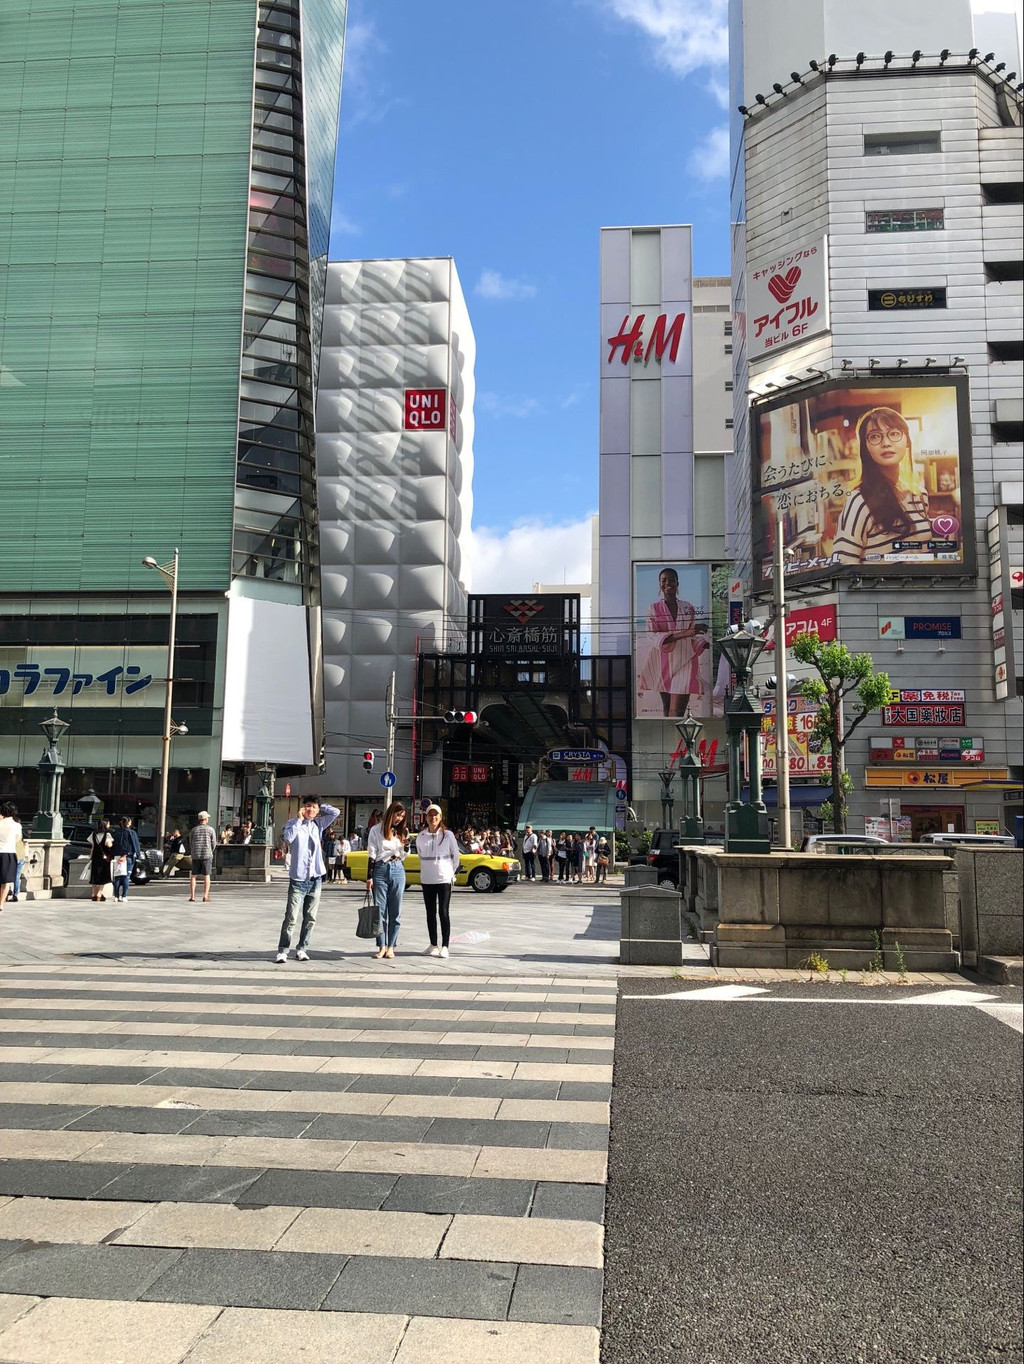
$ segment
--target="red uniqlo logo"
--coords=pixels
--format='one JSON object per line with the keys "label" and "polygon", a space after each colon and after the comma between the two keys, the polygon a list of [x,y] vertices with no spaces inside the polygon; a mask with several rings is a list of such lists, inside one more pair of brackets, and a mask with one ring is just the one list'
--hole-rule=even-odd
{"label": "red uniqlo logo", "polygon": [[405,389],[405,405],[404,426],[405,430],[445,430],[447,410],[445,389]]}
{"label": "red uniqlo logo", "polygon": [[618,350],[622,350],[621,363],[626,366],[631,358],[649,363],[652,353],[659,362],[668,348],[670,362],[676,361],[686,315],[680,312],[667,328],[667,315],[661,313],[656,319],[645,351],[643,339],[643,330],[646,314],[638,314],[631,326],[628,313],[624,318],[618,333],[606,339],[610,347],[608,363],[613,361]]}
{"label": "red uniqlo logo", "polygon": [[452,766],[451,773],[452,781],[458,783],[467,782],[469,779],[469,765],[457,764]]}
{"label": "red uniqlo logo", "polygon": [[486,782],[489,776],[489,769],[487,765],[472,765],[470,769],[470,780],[477,783]]}

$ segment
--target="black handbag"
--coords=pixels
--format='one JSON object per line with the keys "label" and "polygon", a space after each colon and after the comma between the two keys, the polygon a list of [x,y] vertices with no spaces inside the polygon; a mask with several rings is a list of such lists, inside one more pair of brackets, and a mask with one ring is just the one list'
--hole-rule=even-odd
{"label": "black handbag", "polygon": [[369,887],[367,887],[362,905],[360,907],[356,930],[356,936],[365,939],[374,939],[378,937],[382,930],[381,916]]}

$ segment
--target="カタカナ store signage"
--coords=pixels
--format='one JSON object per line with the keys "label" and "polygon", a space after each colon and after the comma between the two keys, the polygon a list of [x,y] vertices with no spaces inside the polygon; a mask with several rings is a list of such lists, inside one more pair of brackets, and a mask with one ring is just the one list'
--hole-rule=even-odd
{"label": "\u30ab\u30bf\u30ab\u30ca store signage", "polygon": [[686,314],[682,312],[675,315],[670,323],[667,314],[658,314],[648,331],[645,326],[647,314],[639,313],[631,321],[629,313],[624,318],[617,334],[606,338],[609,349],[607,363],[611,364],[618,355],[623,365],[628,365],[631,360],[648,364],[652,358],[660,363],[667,349],[670,363],[676,361],[683,333]]}
{"label": "\u30ab\u30bf\u30ab\u30ca store signage", "polygon": [[814,240],[795,243],[784,248],[768,259],[749,266],[747,273],[747,342],[749,359],[755,359],[828,330],[827,238],[823,236]]}
{"label": "\u30ab\u30bf\u30ab\u30ca store signage", "polygon": [[112,707],[160,704],[166,667],[166,649],[133,648],[129,655],[123,647],[53,647],[32,654],[23,647],[0,648],[0,708],[12,708],[60,705],[65,706]]}
{"label": "\u30ab\u30bf\u30ab\u30ca store signage", "polygon": [[[830,642],[837,639],[837,609],[834,604],[817,607],[795,609],[787,611],[785,626],[785,638],[787,647],[791,646],[797,635],[803,633],[811,634],[821,642]],[[774,638],[769,638],[765,647],[765,652],[771,652],[775,647]]]}

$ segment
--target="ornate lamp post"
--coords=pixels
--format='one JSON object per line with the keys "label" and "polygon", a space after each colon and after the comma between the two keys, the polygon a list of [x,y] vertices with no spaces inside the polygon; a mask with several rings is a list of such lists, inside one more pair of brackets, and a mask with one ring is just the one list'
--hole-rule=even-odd
{"label": "ornate lamp post", "polygon": [[32,828],[33,835],[50,840],[63,840],[63,825],[60,810],[61,779],[64,772],[64,760],[57,746],[63,734],[69,727],[70,722],[62,720],[55,709],[52,717],[39,724],[46,737],[47,746],[37,766],[40,775],[39,786],[39,808],[34,817]]}
{"label": "ornate lamp post", "polygon": [[[759,739],[762,720],[760,706],[755,707],[748,690],[752,667],[765,645],[761,622],[748,621],[742,629],[734,625],[718,644],[736,676],[736,685],[729,697],[726,708],[726,724],[729,753],[729,801],[726,807],[725,852],[765,854],[771,851],[767,811],[762,799],[761,782],[761,759]],[[749,802],[742,801],[742,755],[744,744],[747,750],[747,766],[749,777]]]}
{"label": "ornate lamp post", "polygon": [[250,842],[255,845],[266,845],[271,841],[273,796],[273,785],[275,778],[275,768],[266,762],[256,773],[260,783],[260,788],[254,800],[254,825]]}
{"label": "ornate lamp post", "polygon": [[682,784],[683,808],[684,812],[680,842],[687,844],[702,844],[706,842],[703,823],[701,780],[702,764],[698,747],[698,737],[704,727],[688,710],[683,720],[676,722],[676,728],[683,740],[684,752],[679,762],[679,771]]}
{"label": "ornate lamp post", "polygon": [[673,814],[674,798],[672,794],[672,784],[675,773],[673,769],[663,769],[658,774],[662,784],[660,796],[661,802],[661,823],[663,828],[672,828]]}

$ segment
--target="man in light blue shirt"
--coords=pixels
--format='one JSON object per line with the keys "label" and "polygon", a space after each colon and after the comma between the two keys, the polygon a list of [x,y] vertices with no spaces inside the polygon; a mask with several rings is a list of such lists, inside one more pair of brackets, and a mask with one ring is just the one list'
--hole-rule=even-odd
{"label": "man in light blue shirt", "polygon": [[323,877],[326,871],[321,845],[322,833],[338,816],[340,810],[328,804],[321,804],[319,795],[310,794],[301,796],[299,814],[287,821],[282,835],[289,852],[289,885],[285,914],[282,924],[276,962],[283,963],[287,961],[293,933],[301,906],[302,919],[296,957],[300,962],[309,960],[308,946],[316,919]]}

